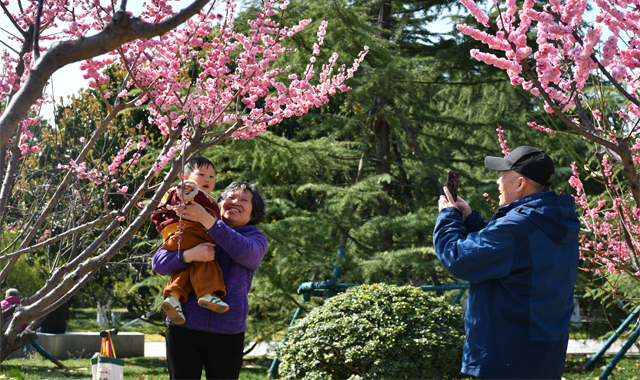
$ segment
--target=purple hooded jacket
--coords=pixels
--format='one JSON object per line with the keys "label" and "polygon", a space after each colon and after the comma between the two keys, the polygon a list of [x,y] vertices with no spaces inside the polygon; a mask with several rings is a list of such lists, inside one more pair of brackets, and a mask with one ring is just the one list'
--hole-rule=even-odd
{"label": "purple hooded jacket", "polygon": [[[227,227],[222,221],[218,220],[208,232],[211,237],[217,242],[215,257],[221,267],[227,294],[222,300],[231,307],[226,313],[216,313],[198,305],[195,293],[190,293],[188,300],[183,306],[186,322],[179,326],[193,329],[225,334],[235,334],[246,330],[246,320],[249,310],[248,300],[247,296],[250,290],[254,273],[258,268],[268,247],[268,242],[264,235],[256,226],[250,225],[234,228]],[[183,261],[183,250],[177,251],[170,251],[160,248],[153,258],[152,265],[154,271],[163,275],[171,275],[184,269],[190,265]]]}

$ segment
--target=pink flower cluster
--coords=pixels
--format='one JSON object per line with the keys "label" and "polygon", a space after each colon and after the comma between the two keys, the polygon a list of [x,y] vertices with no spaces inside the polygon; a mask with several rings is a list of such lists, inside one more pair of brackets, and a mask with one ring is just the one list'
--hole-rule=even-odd
{"label": "pink flower cluster", "polygon": [[498,132],[498,137],[502,150],[502,152],[506,157],[509,153],[509,149],[507,145],[508,141],[504,139],[504,135],[503,130],[501,126],[497,126],[499,127],[495,130]]}
{"label": "pink flower cluster", "polygon": [[[506,4],[501,6],[493,25],[473,0],[466,0],[462,2],[483,25],[496,29],[495,35],[472,28],[465,24],[458,25],[458,30],[486,44],[489,48],[502,52],[503,56],[471,50],[471,55],[476,59],[503,69],[508,72],[512,84],[521,86],[535,95],[545,94],[545,110],[550,113],[555,109],[567,109],[574,105],[575,95],[583,90],[590,76],[600,69],[597,59],[612,78],[628,88],[630,93],[637,93],[640,89],[640,20],[640,11],[627,0],[595,0],[599,13],[583,35],[580,27],[585,15],[587,0],[555,0],[535,6],[535,0],[526,0],[515,18],[516,6],[514,0],[506,0]],[[535,79],[529,78],[522,70],[521,64],[524,59],[535,59]],[[528,48],[526,33],[536,33],[535,48]],[[605,43],[601,43],[604,27],[612,33]],[[624,44],[625,48],[619,48],[618,44]],[[626,36],[622,42],[621,36]]]}
{"label": "pink flower cluster", "polygon": [[[490,21],[473,0],[464,0],[464,4],[480,23],[493,29],[495,33],[475,29],[464,24],[458,25],[458,30],[487,45],[495,54],[472,50],[471,55],[477,59],[507,71],[512,84],[521,86],[535,96],[542,96],[547,112],[564,116],[568,122],[603,139],[614,143],[622,136],[630,142],[633,162],[640,165],[640,108],[637,101],[640,88],[640,11],[636,2],[625,0],[595,0],[593,5],[597,13],[594,20],[585,19],[587,0],[551,0],[544,2],[525,0],[518,10],[513,0],[493,1],[498,10],[495,20]],[[580,210],[584,231],[580,238],[583,249],[592,253],[583,257],[599,265],[597,271],[620,272],[629,258],[630,248],[627,244],[625,230],[632,236],[640,234],[640,220],[637,207],[630,191],[625,184],[618,181],[617,172],[606,155],[600,162],[601,169],[589,175],[605,182],[608,187],[609,198],[588,199],[575,164],[572,166],[574,174],[569,181],[576,193],[575,199]],[[606,88],[620,92],[615,95],[608,93],[594,102],[592,89],[604,82],[616,84]],[[528,126],[549,133],[555,132],[532,121]],[[528,41],[531,49],[527,49],[527,35],[535,37],[535,41]],[[640,247],[633,237],[633,249],[637,251]],[[574,116],[585,109],[586,117]],[[532,67],[530,72],[525,71],[525,67]],[[614,104],[622,106],[612,110]],[[614,103],[611,97],[619,97]]]}
{"label": "pink flower cluster", "polygon": [[[283,25],[280,20],[290,1],[265,1],[260,11],[248,23],[250,31],[243,33],[234,30],[235,1],[227,0],[223,14],[213,14],[209,6],[179,27],[158,37],[133,41],[125,44],[117,51],[82,62],[80,67],[89,87],[98,90],[108,109],[117,101],[135,101],[135,105],[148,107],[149,119],[138,125],[135,133],[104,165],[100,160],[86,162],[67,156],[65,164],[58,167],[73,172],[79,179],[114,188],[117,192],[127,193],[130,187],[117,181],[129,166],[139,162],[152,134],[175,142],[156,157],[152,168],[159,172],[179,156],[180,150],[188,144],[200,142],[225,131],[231,131],[234,138],[252,138],[288,118],[302,115],[327,103],[337,92],[350,90],[345,83],[361,65],[368,51],[366,46],[350,66],[339,65],[337,53],[331,54],[326,62],[319,62],[328,24],[326,20],[317,22],[317,38],[304,73],[292,73],[291,68],[276,64],[284,55],[296,52],[284,47],[284,42],[308,27],[313,21],[307,19],[291,25]],[[113,2],[109,0],[72,1],[68,0],[46,0],[41,24],[47,28],[56,27],[59,33],[40,33],[41,41],[77,39],[104,30],[114,14]],[[1,57],[4,69],[0,71],[0,102],[6,101],[12,92],[19,90],[33,64],[31,53],[24,55],[25,74],[15,74],[19,61],[12,53],[4,51]],[[39,122],[38,117],[29,116],[23,120],[18,140],[14,142],[23,155],[40,152],[39,142],[31,131]],[[153,0],[146,3],[145,10],[137,17],[147,22],[160,22],[176,14],[167,0]],[[13,15],[18,26],[26,30],[34,23],[38,2],[30,0],[22,13]],[[128,73],[126,84],[112,94],[108,88],[117,79],[107,76],[105,69],[114,64]],[[38,108],[51,100],[44,98],[34,105],[32,115],[37,115]],[[129,131],[111,131],[127,137]],[[195,142],[193,136],[206,136]]]}
{"label": "pink flower cluster", "polygon": [[555,134],[556,132],[556,131],[538,124],[535,122],[528,122],[527,125],[534,128],[534,129],[545,132],[551,134]]}
{"label": "pink flower cluster", "polygon": [[[581,207],[583,228],[585,232],[580,237],[580,242],[583,249],[598,253],[594,255],[582,255],[583,259],[593,263],[595,268],[590,271],[596,271],[605,270],[610,273],[626,272],[637,276],[639,274],[627,271],[630,251],[626,241],[625,228],[633,236],[637,236],[640,231],[640,216],[637,207],[630,205],[629,199],[625,196],[615,198],[608,200],[601,198],[592,206],[588,201],[575,163],[571,165],[573,174],[569,182],[577,194],[574,198],[577,204]],[[607,185],[614,191],[619,188],[620,184],[611,182]],[[640,247],[637,243],[633,242],[636,252]],[[603,166],[610,167],[609,163],[603,162]]]}
{"label": "pink flower cluster", "polygon": [[38,244],[40,242],[42,242],[47,239],[50,235],[52,230],[48,229],[44,231],[43,235],[39,238],[37,240]]}
{"label": "pink flower cluster", "polygon": [[108,83],[110,79],[109,76],[100,73],[105,67],[114,63],[116,58],[107,58],[102,60],[96,59],[90,59],[85,61],[80,64],[80,70],[86,71],[83,75],[84,79],[89,79],[88,86],[91,88],[96,88],[100,85]]}

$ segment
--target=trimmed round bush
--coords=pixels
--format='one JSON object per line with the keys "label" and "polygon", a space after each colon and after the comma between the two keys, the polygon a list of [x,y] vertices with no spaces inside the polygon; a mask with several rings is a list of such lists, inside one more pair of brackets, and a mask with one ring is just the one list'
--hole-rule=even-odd
{"label": "trimmed round bush", "polygon": [[401,378],[436,378],[459,377],[464,339],[464,317],[460,307],[450,305],[441,297],[437,297],[416,287],[399,287],[382,284],[355,287],[326,301],[324,305],[313,309],[305,318],[300,320],[291,328],[286,343],[279,349],[279,376],[283,379],[320,379]]}

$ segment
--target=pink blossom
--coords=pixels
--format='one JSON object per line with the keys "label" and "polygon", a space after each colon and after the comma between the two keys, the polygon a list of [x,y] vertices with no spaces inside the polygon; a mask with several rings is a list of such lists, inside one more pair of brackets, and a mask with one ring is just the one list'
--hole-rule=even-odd
{"label": "pink blossom", "polygon": [[538,123],[532,122],[530,122],[526,124],[540,131],[546,132],[550,134],[554,134],[557,132],[551,129],[537,124]]}
{"label": "pink blossom", "polygon": [[504,137],[503,130],[501,126],[497,126],[499,127],[495,130],[498,132],[498,137],[502,150],[502,152],[506,157],[509,153],[509,149],[507,146],[507,140],[504,139]]}
{"label": "pink blossom", "polygon": [[476,20],[482,24],[486,27],[489,27],[489,18],[478,6],[473,0],[460,0],[463,4],[470,12],[476,19]]}

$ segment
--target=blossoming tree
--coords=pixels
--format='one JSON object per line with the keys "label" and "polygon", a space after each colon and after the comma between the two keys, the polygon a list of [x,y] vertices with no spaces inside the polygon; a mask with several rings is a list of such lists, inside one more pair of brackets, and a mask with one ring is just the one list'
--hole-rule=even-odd
{"label": "blossoming tree", "polygon": [[[582,210],[583,233],[581,237],[582,258],[595,264],[590,270],[612,273],[624,273],[640,281],[640,268],[637,257],[640,226],[640,181],[636,164],[640,161],[640,142],[638,131],[640,120],[640,102],[637,97],[640,86],[640,13],[635,3],[622,0],[594,0],[595,18],[589,21],[586,16],[587,0],[552,0],[548,2],[524,1],[520,7],[512,0],[504,2],[493,0],[496,18],[492,20],[473,0],[460,0],[484,28],[460,24],[458,30],[484,43],[498,54],[472,50],[471,55],[481,61],[505,70],[513,85],[522,87],[543,100],[545,111],[556,116],[583,138],[594,143],[594,153],[600,166],[595,169],[585,166],[583,170],[606,186],[606,194],[591,202],[587,199],[577,166],[573,165],[574,175],[569,182],[578,194],[574,197]],[[530,123],[535,128],[549,132],[550,128]],[[527,37],[535,36],[534,42]]]}
{"label": "blossoming tree", "polygon": [[[32,296],[24,298],[20,306],[5,313],[13,312],[13,317],[0,337],[0,362],[16,349],[36,338],[34,330],[43,317],[70,297],[127,244],[150,216],[161,198],[181,172],[183,163],[190,157],[228,138],[251,138],[289,117],[303,114],[326,103],[338,91],[348,91],[345,81],[351,77],[364,58],[367,48],[354,60],[353,68],[337,67],[337,54],[321,66],[315,63],[328,24],[323,21],[305,73],[289,73],[289,68],[276,65],[280,56],[292,52],[281,45],[282,41],[293,36],[308,25],[311,20],[303,20],[293,26],[283,26],[282,15],[289,2],[268,1],[249,23],[249,34],[234,32],[234,1],[227,1],[224,14],[214,14],[215,1],[195,0],[181,12],[174,12],[167,0],[151,0],[142,14],[136,17],[126,10],[127,0],[122,0],[118,10],[111,1],[87,0],[16,0],[18,5],[2,0],[0,4],[7,23],[15,28],[13,38],[21,44],[21,51],[10,48],[2,53],[3,70],[0,74],[0,144],[6,152],[5,160],[0,161],[0,171],[3,180],[0,192],[0,229],[13,240],[0,254],[0,282],[4,281],[21,256],[55,245],[58,252],[45,285]],[[39,107],[52,100],[42,96],[44,88],[52,74],[63,65],[82,60],[81,70],[90,87],[99,93],[108,114],[102,120],[86,124],[86,137],[78,139],[79,149],[67,149],[57,175],[44,181],[39,196],[20,209],[6,207],[22,195],[14,180],[21,172],[41,164],[38,158],[51,140],[45,137],[60,130],[38,120]],[[113,122],[127,108],[146,106],[149,119],[136,125],[134,133]],[[54,212],[63,201],[85,214],[79,223],[66,223],[60,213]],[[116,64],[126,75],[117,91],[108,91],[110,78],[103,69]],[[116,148],[117,154],[106,154],[105,136],[119,136],[122,145]],[[56,39],[49,49],[41,47],[40,42]],[[93,238],[84,244],[77,244],[89,232]],[[55,27],[62,32],[45,35],[45,31]],[[147,146],[153,137],[159,152]],[[127,174],[136,168],[138,175],[133,179]],[[24,332],[19,332],[21,324],[31,323]]]}

